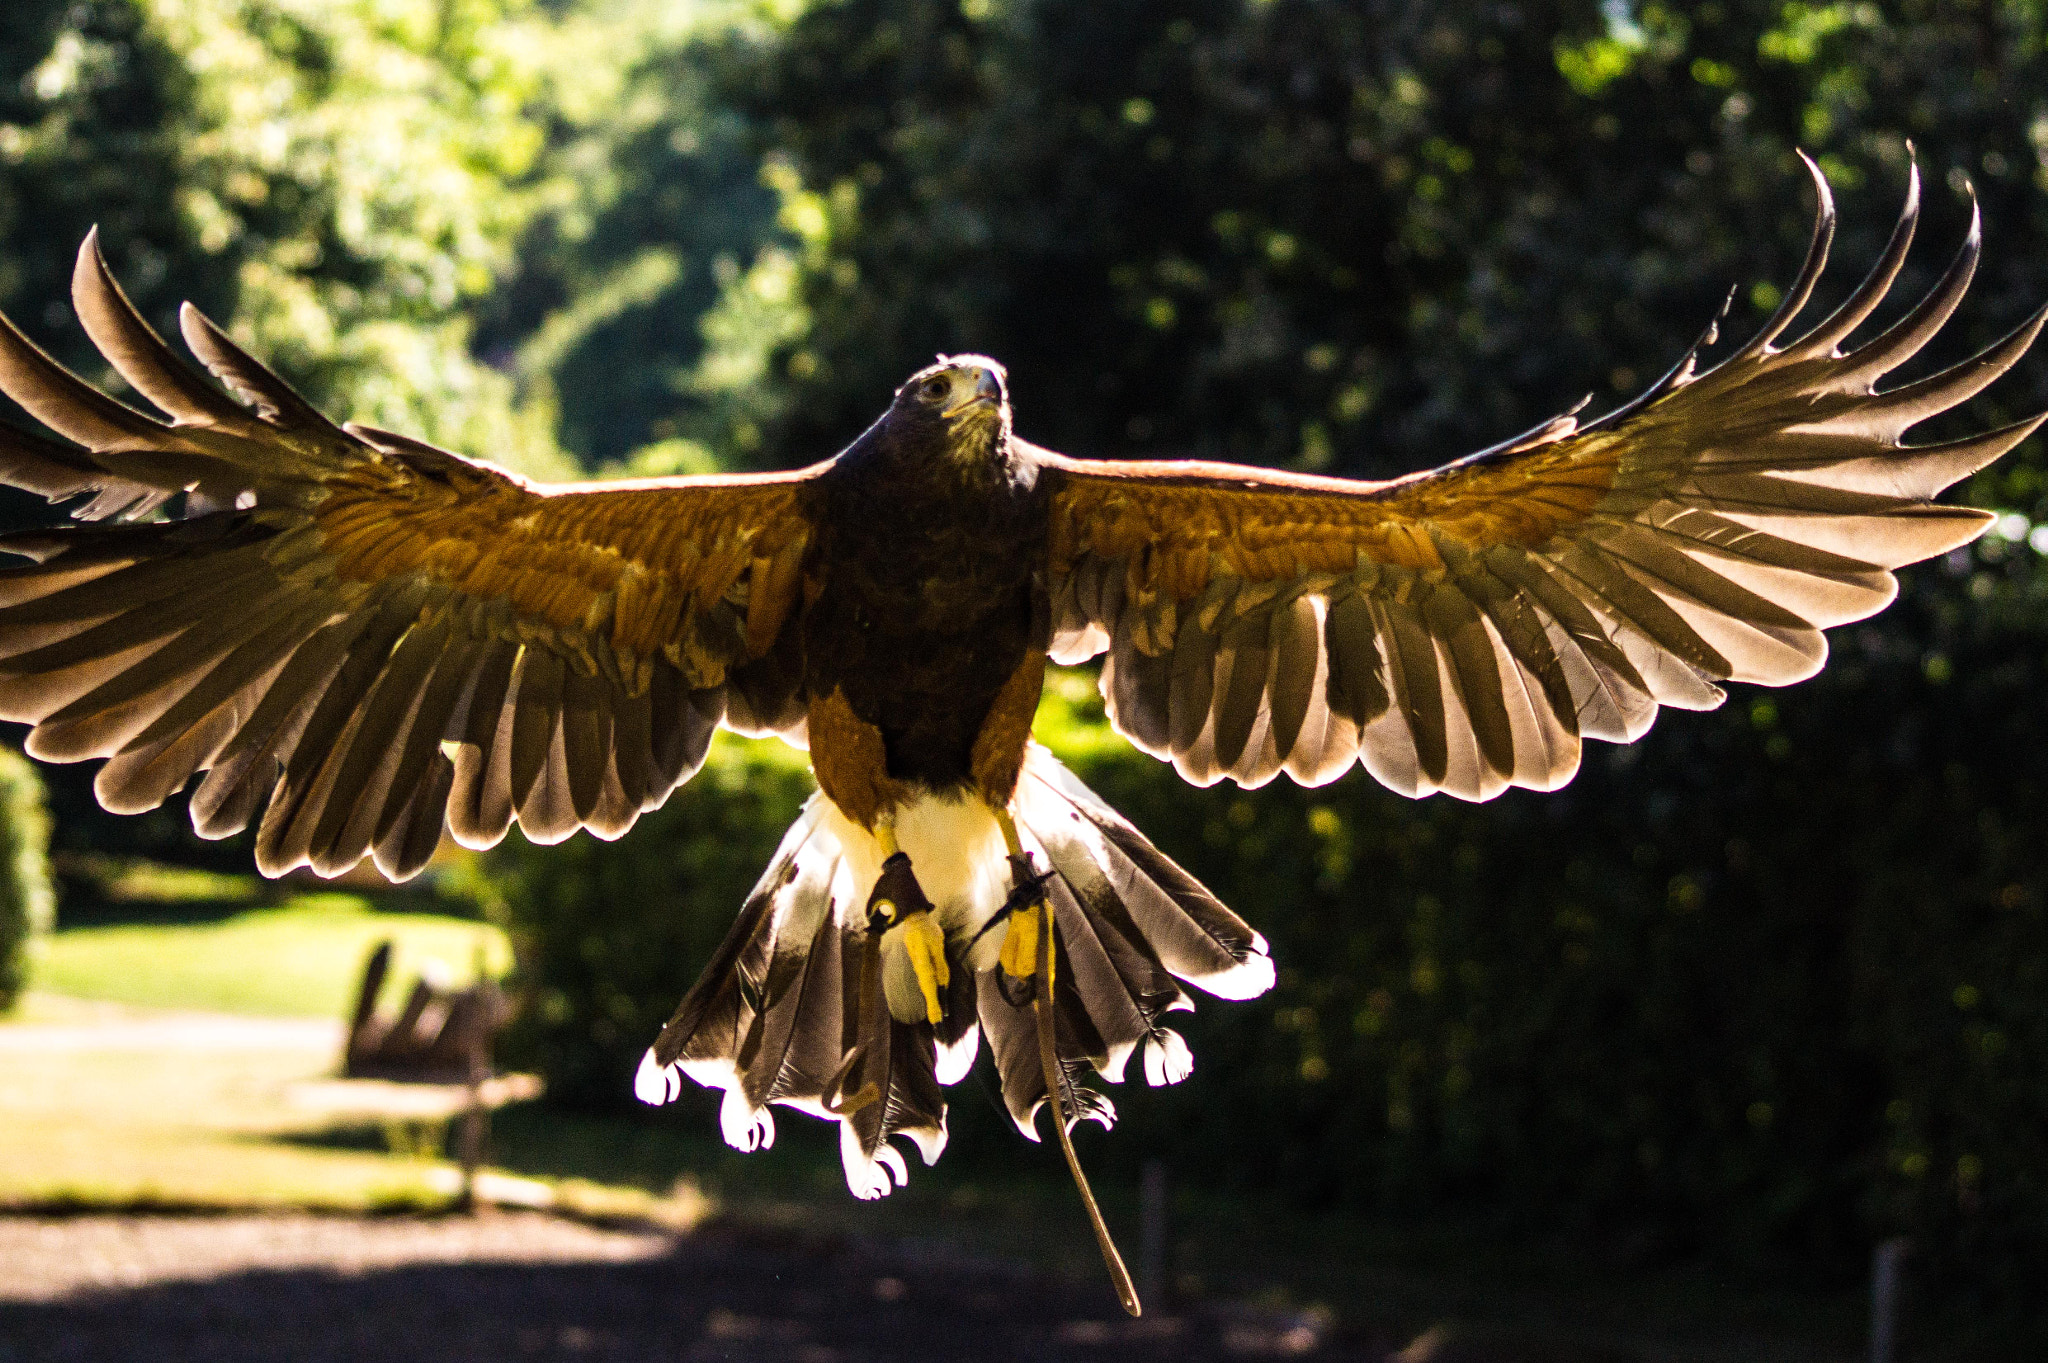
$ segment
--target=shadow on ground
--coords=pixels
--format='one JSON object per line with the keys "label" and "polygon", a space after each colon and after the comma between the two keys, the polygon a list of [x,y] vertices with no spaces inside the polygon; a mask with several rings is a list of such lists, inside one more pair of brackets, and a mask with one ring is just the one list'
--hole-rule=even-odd
{"label": "shadow on ground", "polygon": [[[688,1236],[648,1240],[646,1254],[605,1262],[410,1263],[339,1270],[329,1267],[247,1268],[194,1279],[83,1287],[52,1300],[0,1302],[0,1361],[46,1363],[258,1363],[375,1359],[380,1363],[522,1359],[839,1363],[1030,1359],[1179,1360],[1277,1358],[1382,1360],[1391,1341],[1333,1336],[1315,1316],[1239,1307],[1125,1320],[1105,1292],[1052,1281],[1006,1265],[965,1260],[953,1251],[757,1233],[713,1226]],[[352,1218],[333,1218],[334,1233],[346,1235]],[[193,1218],[194,1233],[204,1235],[209,1218]]]}

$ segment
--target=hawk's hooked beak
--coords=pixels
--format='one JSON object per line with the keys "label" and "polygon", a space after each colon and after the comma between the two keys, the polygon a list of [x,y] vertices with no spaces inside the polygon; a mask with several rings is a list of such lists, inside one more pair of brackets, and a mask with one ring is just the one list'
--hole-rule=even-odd
{"label": "hawk's hooked beak", "polygon": [[1001,383],[995,371],[989,368],[983,367],[977,370],[977,381],[972,394],[943,409],[942,416],[950,421],[979,406],[995,407],[1000,404],[1002,397]]}

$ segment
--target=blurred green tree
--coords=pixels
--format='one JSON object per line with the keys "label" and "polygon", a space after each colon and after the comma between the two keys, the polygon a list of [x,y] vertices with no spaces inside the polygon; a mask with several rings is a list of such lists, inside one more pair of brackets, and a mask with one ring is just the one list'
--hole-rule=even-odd
{"label": "blurred green tree", "polygon": [[38,938],[52,929],[55,901],[48,858],[50,824],[35,766],[14,749],[0,747],[0,1014],[11,1010],[28,984]]}
{"label": "blurred green tree", "polygon": [[761,159],[746,121],[716,100],[714,56],[723,41],[765,42],[775,31],[743,6],[678,6],[659,0],[606,0],[566,9],[551,37],[550,76],[544,104],[550,139],[536,166],[548,188],[519,242],[515,261],[482,309],[478,343],[557,415],[559,439],[589,468],[643,476],[711,470],[734,458],[759,457],[763,423],[782,396],[764,374],[765,349],[794,335],[802,320],[791,294],[795,271],[776,219],[780,203],[761,177]]}
{"label": "blurred green tree", "polygon": [[533,472],[564,471],[547,408],[518,402],[511,379],[472,356],[469,309],[501,276],[537,193],[531,173],[547,131],[530,107],[541,86],[547,19],[529,0],[469,0],[448,4],[243,4],[233,0],[37,0],[10,8],[0,35],[0,226],[11,248],[0,281],[0,301],[66,358],[98,372],[64,305],[71,257],[89,224],[99,222],[113,264],[146,312],[168,330],[177,298],[190,295],[330,411],[464,448]]}

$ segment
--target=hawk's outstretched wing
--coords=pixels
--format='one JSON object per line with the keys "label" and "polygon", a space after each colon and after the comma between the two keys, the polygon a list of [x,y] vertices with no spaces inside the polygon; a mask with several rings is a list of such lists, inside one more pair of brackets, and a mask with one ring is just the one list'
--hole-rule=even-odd
{"label": "hawk's outstretched wing", "polygon": [[166,424],[110,399],[67,372],[0,318],[0,388],[74,446],[0,425],[0,479],[54,499],[86,496],[76,527],[6,537],[0,547],[36,561],[0,572],[0,716],[34,724],[29,751],[60,762],[105,756],[95,789],[109,810],[150,809],[200,771],[192,817],[202,835],[228,836],[261,812],[257,864],[271,875],[304,863],[333,874],[371,855],[401,879],[426,863],[444,824],[470,846],[495,843],[515,817],[535,841],[557,841],[582,826],[615,837],[699,766],[715,725],[793,731],[803,720],[792,656],[783,639],[811,530],[804,485],[813,472],[549,488],[394,434],[333,425],[188,305],[181,320],[186,341],[241,405],[180,362],[128,304],[88,238],[73,281],[77,315],[115,370],[172,419]]}
{"label": "hawk's outstretched wing", "polygon": [[1424,474],[1378,484],[1200,463],[1089,462],[1043,455],[1054,489],[1051,555],[1055,660],[1071,662],[1108,651],[1102,686],[1118,730],[1201,785],[1228,776],[1255,787],[1284,769],[1306,784],[1334,780],[1355,758],[1394,790],[1487,799],[1511,784],[1551,790],[1575,774],[1583,736],[1629,742],[1645,731],[1661,703],[1700,710],[1720,703],[1725,679],[1780,685],[1811,676],[1826,657],[1822,628],[1872,615],[1896,595],[1891,570],[1971,541],[1992,517],[1930,499],[2028,437],[2045,417],[1949,444],[1902,445],[1904,430],[1975,395],[2017,361],[2043,326],[2043,312],[1982,354],[1943,373],[1882,392],[1874,384],[1921,349],[1959,304],[1978,260],[1977,218],[1956,261],[1931,293],[1883,334],[1846,353],[1839,346],[1880,304],[1904,260],[1918,214],[1917,171],[1898,227],[1872,274],[1830,317],[1780,349],[1774,343],[1807,303],[1826,259],[1835,219],[1826,181],[1809,161],[1820,200],[1813,245],[1799,279],[1759,335],[1717,367],[1695,374],[1694,355],[1629,405],[1584,427],[1565,415],[1514,441]]}

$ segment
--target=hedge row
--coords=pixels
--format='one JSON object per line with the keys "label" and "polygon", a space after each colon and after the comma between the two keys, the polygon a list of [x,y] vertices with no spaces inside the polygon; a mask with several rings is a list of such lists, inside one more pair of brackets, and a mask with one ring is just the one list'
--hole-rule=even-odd
{"label": "hedge row", "polygon": [[[1857,1269],[1876,1237],[1914,1233],[1925,1267],[2010,1303],[2048,1271],[2048,866],[2042,763],[2048,630],[1982,621],[1932,654],[1910,653],[1878,630],[1842,631],[1824,677],[1788,692],[1744,691],[1713,715],[1669,714],[1634,748],[1589,745],[1584,771],[1560,794],[1513,792],[1485,806],[1399,799],[1357,773],[1328,788],[1193,789],[1107,732],[1085,677],[1066,679],[1039,730],[1093,786],[1269,935],[1281,970],[1277,989],[1252,1005],[1205,1004],[1187,1027],[1199,1061],[1193,1081],[1172,1092],[1122,1091],[1123,1129],[1091,1156],[1109,1170],[1155,1153],[1208,1180],[1355,1208],[1486,1207],[1625,1229],[1666,1250]],[[501,853],[505,909],[535,1001],[521,1042],[563,1096],[622,1103],[638,1055],[710,952],[809,786],[793,752],[723,741],[706,770],[625,841]],[[956,1100],[954,1165],[972,1161],[985,1126],[969,1084]],[[1935,602],[1908,596],[1918,635],[1944,637]]]}
{"label": "hedge row", "polygon": [[555,847],[534,847],[515,832],[488,860],[491,910],[511,935],[519,965],[515,987],[522,1006],[504,1045],[505,1054],[545,1074],[554,1099],[580,1106],[614,1106],[628,1102],[636,1063],[724,934],[811,786],[803,755],[777,742],[744,742],[722,732],[704,769],[615,844],[580,835]]}

